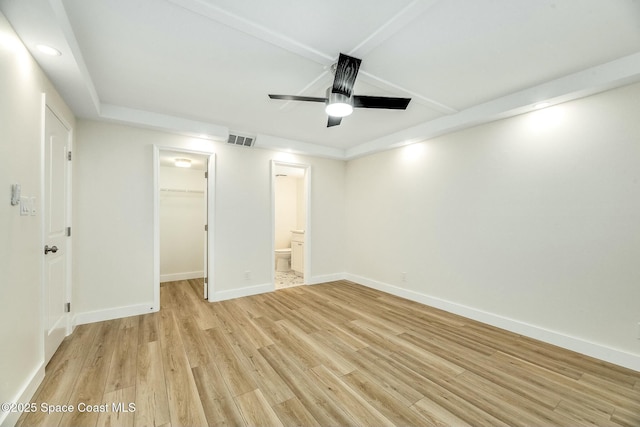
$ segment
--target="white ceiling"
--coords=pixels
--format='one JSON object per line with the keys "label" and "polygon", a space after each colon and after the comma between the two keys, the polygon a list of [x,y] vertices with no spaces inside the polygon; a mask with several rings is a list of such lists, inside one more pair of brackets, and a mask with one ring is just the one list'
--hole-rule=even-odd
{"label": "white ceiling", "polygon": [[[231,131],[257,136],[255,145],[339,158],[350,158],[530,110],[539,101],[561,102],[640,80],[640,0],[629,0],[321,0],[0,0],[0,7],[31,52],[79,117],[119,121],[221,140]],[[337,127],[327,128],[323,104],[269,100],[268,93],[322,96],[334,78],[328,69],[341,52],[363,59],[355,88],[356,94],[412,97],[407,111],[357,109]],[[36,43],[48,43],[63,52],[62,57],[45,57],[34,49]]]}

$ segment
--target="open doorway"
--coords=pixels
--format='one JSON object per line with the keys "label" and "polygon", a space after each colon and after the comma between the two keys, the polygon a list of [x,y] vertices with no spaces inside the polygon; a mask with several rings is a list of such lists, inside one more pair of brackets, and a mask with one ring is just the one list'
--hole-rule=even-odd
{"label": "open doorway", "polygon": [[156,148],[156,173],[155,188],[156,202],[155,206],[156,240],[155,247],[156,257],[156,281],[155,298],[160,307],[160,286],[166,283],[175,282],[184,283],[187,292],[196,289],[199,298],[209,299],[209,278],[211,270],[211,238],[208,225],[211,221],[213,210],[211,206],[211,183],[209,178],[213,165],[213,154],[169,148],[161,149]]}
{"label": "open doorway", "polygon": [[297,164],[273,161],[272,168],[273,210],[273,249],[274,289],[280,289],[287,288],[304,284],[308,277],[309,265],[309,208],[309,166]]}

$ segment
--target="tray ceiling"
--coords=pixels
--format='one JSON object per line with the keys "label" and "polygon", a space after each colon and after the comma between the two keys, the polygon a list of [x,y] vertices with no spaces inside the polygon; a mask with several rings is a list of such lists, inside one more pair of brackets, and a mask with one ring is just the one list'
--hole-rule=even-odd
{"label": "tray ceiling", "polygon": [[[451,131],[530,110],[538,101],[561,102],[640,80],[640,2],[635,0],[439,0],[398,0],[391,2],[328,0],[108,0],[0,0],[0,7],[33,55],[79,117],[119,121],[223,140],[229,131],[256,135],[256,147],[284,148],[337,158],[349,158],[439,135]],[[337,127],[327,128],[323,104],[274,101],[266,96],[270,93],[322,96],[333,79],[330,68],[341,52],[363,59],[355,90],[356,94],[412,97],[407,111],[357,110]],[[43,41],[64,53],[59,57],[45,57],[33,48]]]}

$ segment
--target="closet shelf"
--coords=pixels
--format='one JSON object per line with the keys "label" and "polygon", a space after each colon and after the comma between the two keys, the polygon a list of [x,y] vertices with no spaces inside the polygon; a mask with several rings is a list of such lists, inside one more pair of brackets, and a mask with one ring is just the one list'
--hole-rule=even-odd
{"label": "closet shelf", "polygon": [[205,192],[201,190],[195,190],[181,189],[165,188],[161,188],[160,190],[161,192],[174,193],[183,193],[200,194],[204,194]]}

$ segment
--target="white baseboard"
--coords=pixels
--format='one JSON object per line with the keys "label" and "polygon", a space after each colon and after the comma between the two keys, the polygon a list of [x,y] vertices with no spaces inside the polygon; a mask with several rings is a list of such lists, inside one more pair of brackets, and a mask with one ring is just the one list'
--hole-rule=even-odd
{"label": "white baseboard", "polygon": [[[34,395],[37,389],[43,381],[45,374],[45,367],[44,363],[41,363],[30,376],[25,383],[21,391],[11,402],[16,403],[28,403]],[[19,419],[21,412],[8,412],[0,411],[0,427],[13,427]]]}
{"label": "white baseboard", "polygon": [[259,294],[274,291],[274,283],[267,283],[265,284],[256,285],[235,289],[230,290],[214,291],[212,293],[210,289],[209,300],[210,302],[214,302],[227,300],[237,298]]}
{"label": "white baseboard", "polygon": [[[306,282],[310,285],[340,280],[349,280],[362,285],[459,315],[538,340],[555,345],[608,362],[634,370],[640,371],[640,356],[545,328],[439,298],[349,273],[337,273],[327,275],[315,276]],[[149,303],[75,314],[73,325],[78,325],[149,313],[157,310],[152,309],[153,303]],[[221,301],[275,291],[273,282],[236,289],[210,292],[209,301]]]}
{"label": "white baseboard", "polygon": [[343,272],[344,273],[338,273],[316,276],[312,277],[308,280],[306,282],[307,285],[312,285],[341,280],[344,280],[348,274]]}
{"label": "white baseboard", "polygon": [[108,309],[77,313],[75,314],[73,324],[78,325],[98,322],[150,313],[158,310],[153,308],[153,302],[148,302],[150,303],[110,308]]}
{"label": "white baseboard", "polygon": [[627,368],[640,371],[640,356],[629,353],[555,331],[467,306],[414,291],[355,275],[346,273],[345,279],[378,290],[443,310],[455,314],[535,339]]}
{"label": "white baseboard", "polygon": [[168,274],[160,275],[160,283],[168,282],[185,280],[203,278],[204,276],[204,271],[195,271],[193,272],[187,272]]}

